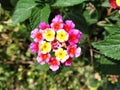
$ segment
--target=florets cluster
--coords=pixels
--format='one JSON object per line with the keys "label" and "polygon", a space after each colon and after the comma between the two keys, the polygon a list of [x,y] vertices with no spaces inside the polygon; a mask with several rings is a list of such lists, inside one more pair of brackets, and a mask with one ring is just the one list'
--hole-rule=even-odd
{"label": "florets cluster", "polygon": [[30,45],[30,50],[33,52],[38,54],[37,57],[37,61],[42,65],[46,63],[48,63],[50,67],[51,70],[54,71],[58,70],[61,64],[64,64],[66,66],[71,66],[72,62],[72,58],[77,57],[79,57],[81,52],[81,48],[77,46],[77,45],[82,37],[82,32],[80,30],[76,29],[75,30],[75,25],[72,20],[66,20],[65,23],[64,23],[61,15],[57,15],[52,19],[52,23],[50,25],[43,22],[40,23],[38,28],[36,28],[32,31],[31,32],[31,37],[33,40],[33,41]]}

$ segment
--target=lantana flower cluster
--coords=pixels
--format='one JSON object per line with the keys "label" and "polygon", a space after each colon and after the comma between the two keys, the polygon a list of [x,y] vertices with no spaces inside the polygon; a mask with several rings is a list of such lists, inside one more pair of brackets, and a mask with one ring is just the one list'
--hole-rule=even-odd
{"label": "lantana flower cluster", "polygon": [[120,0],[109,0],[109,2],[113,9],[114,8],[115,9],[120,8]]}
{"label": "lantana flower cluster", "polygon": [[33,41],[30,45],[30,50],[35,53],[37,53],[37,60],[39,64],[44,65],[45,63],[49,64],[50,69],[53,71],[54,71],[58,70],[61,65],[62,64],[66,66],[71,66],[72,62],[72,58],[77,57],[79,57],[81,52],[81,48],[77,46],[79,42],[82,37],[82,32],[80,30],[76,29],[75,30],[75,25],[72,20],[66,20],[65,23],[64,23],[61,15],[56,15],[52,20],[51,24],[46,24],[45,22],[41,22],[38,27],[39,28],[35,28],[32,32],[31,30],[31,37],[33,40]]}

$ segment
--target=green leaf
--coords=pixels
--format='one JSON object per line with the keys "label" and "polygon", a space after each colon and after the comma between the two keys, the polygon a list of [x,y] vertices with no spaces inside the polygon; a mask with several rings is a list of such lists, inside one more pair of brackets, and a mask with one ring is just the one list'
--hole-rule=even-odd
{"label": "green leaf", "polygon": [[100,64],[103,65],[115,65],[117,63],[113,62],[114,60],[106,57],[102,55],[99,61]]}
{"label": "green leaf", "polygon": [[100,66],[96,68],[100,71],[99,72],[106,74],[111,74],[115,75],[116,74],[120,74],[119,70],[120,72],[120,65],[119,67],[120,61],[109,58],[103,55],[101,55],[101,57],[96,61],[98,62],[97,64],[96,62],[97,66],[99,62],[99,65]]}
{"label": "green leaf", "polygon": [[46,62],[44,65],[41,65],[37,62],[35,62],[35,68],[36,70],[47,71],[49,70],[49,66]]}
{"label": "green leaf", "polygon": [[105,39],[105,40],[97,42],[92,43],[93,47],[94,47],[99,50],[100,50],[103,55],[104,53],[104,55],[117,60],[120,60],[120,30],[116,32],[115,32],[112,34],[108,35]]}
{"label": "green leaf", "polygon": [[58,7],[62,7],[73,6],[81,3],[85,1],[86,0],[57,0],[52,6]]}
{"label": "green leaf", "polygon": [[17,24],[18,22],[22,22],[30,17],[32,9],[33,8],[37,5],[35,4],[34,0],[19,0],[16,6],[16,8],[14,12],[12,17],[13,23],[12,24],[13,26]]}
{"label": "green leaf", "polygon": [[90,25],[97,22],[98,20],[98,13],[96,9],[95,11],[91,13],[91,11],[86,10],[86,12],[85,10],[83,14],[85,18],[87,23]]}
{"label": "green leaf", "polygon": [[119,32],[120,28],[120,27],[116,26],[118,25],[114,26],[113,25],[111,26],[105,26],[104,28],[109,34],[113,34]]}
{"label": "green leaf", "polygon": [[42,9],[35,7],[33,10],[30,20],[30,22],[32,29],[36,28],[40,22],[44,22],[48,23],[48,20],[51,10],[50,11],[50,7],[47,3]]}
{"label": "green leaf", "polygon": [[110,7],[109,1],[107,0],[105,0],[102,4],[103,7]]}

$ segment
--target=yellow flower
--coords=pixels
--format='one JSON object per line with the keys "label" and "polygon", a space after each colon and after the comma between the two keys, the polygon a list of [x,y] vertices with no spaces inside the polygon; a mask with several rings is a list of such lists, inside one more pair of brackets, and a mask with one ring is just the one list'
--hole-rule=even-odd
{"label": "yellow flower", "polygon": [[46,28],[43,34],[44,38],[48,41],[53,41],[55,37],[55,31],[53,29],[49,28],[47,30]]}
{"label": "yellow flower", "polygon": [[60,62],[65,62],[69,57],[66,50],[65,50],[61,48],[60,47],[57,51],[56,49],[55,55],[57,60],[62,61]]}
{"label": "yellow flower", "polygon": [[61,42],[67,41],[68,40],[68,36],[69,36],[67,32],[63,29],[61,29],[57,31],[57,34],[56,39]]}
{"label": "yellow flower", "polygon": [[51,44],[49,42],[43,41],[43,42],[39,44],[39,49],[41,53],[45,54],[51,51]]}
{"label": "yellow flower", "polygon": [[116,0],[116,3],[119,7],[120,5],[120,0]]}

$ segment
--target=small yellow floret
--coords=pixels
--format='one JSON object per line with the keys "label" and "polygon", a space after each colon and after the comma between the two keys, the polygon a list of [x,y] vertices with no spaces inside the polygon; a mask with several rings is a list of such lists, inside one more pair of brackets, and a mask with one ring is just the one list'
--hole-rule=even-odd
{"label": "small yellow floret", "polygon": [[46,40],[49,41],[53,41],[55,37],[55,31],[52,29],[50,28],[45,30],[43,35]]}
{"label": "small yellow floret", "polygon": [[61,29],[57,31],[57,34],[56,39],[61,42],[67,41],[68,40],[68,36],[69,36],[67,32],[63,29]]}
{"label": "small yellow floret", "polygon": [[59,48],[55,53],[56,59],[62,62],[65,62],[68,58],[69,57],[66,50],[65,50],[61,48]]}
{"label": "small yellow floret", "polygon": [[120,0],[116,0],[116,3],[119,7],[120,5]]}
{"label": "small yellow floret", "polygon": [[43,41],[43,42],[39,44],[39,49],[41,53],[45,54],[51,51],[51,44],[49,42]]}

